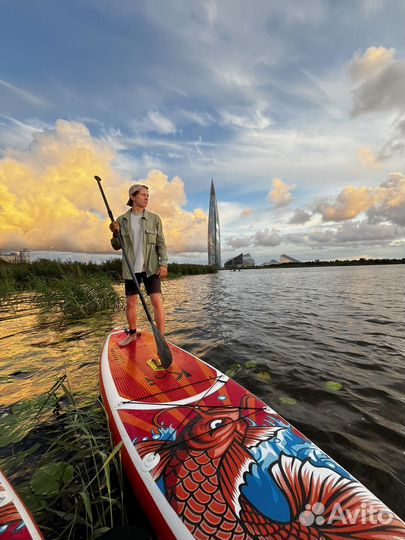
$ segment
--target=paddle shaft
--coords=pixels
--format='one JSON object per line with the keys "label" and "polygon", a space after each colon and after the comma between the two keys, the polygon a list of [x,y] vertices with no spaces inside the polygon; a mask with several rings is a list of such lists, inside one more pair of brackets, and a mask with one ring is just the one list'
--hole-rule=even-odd
{"label": "paddle shaft", "polygon": [[[164,338],[154,322],[143,295],[140,290],[140,287],[134,271],[131,265],[125,249],[120,229],[117,234],[124,258],[136,288],[137,293],[139,296],[148,320],[151,326],[154,335],[158,353],[161,363],[164,368],[170,367],[172,360],[171,352]],[[111,222],[115,222],[113,214],[110,208],[101,184],[101,178],[98,176],[93,176],[97,182]]]}

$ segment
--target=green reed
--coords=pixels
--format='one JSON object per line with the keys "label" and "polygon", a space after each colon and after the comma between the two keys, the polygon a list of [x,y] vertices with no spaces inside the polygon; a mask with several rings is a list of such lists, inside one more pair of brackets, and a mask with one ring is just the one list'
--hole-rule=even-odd
{"label": "green reed", "polygon": [[[84,277],[94,275],[105,275],[109,277],[114,281],[121,281],[121,271],[122,265],[121,258],[116,257],[108,260],[100,264],[89,262],[66,262],[59,260],[40,259],[32,262],[11,263],[0,260],[0,281],[5,277],[12,278],[20,289],[29,290],[36,278],[46,279],[59,279],[69,276]],[[168,268],[169,274],[178,275],[191,275],[217,272],[216,268],[208,265],[192,264],[169,263]]]}
{"label": "green reed", "polygon": [[168,264],[169,277],[174,276],[197,275],[206,274],[217,273],[218,269],[214,266],[207,265],[193,264],[184,263],[186,264],[173,263]]}
{"label": "green reed", "polygon": [[66,383],[66,378],[62,377],[50,391],[38,398],[15,405],[10,412],[0,419],[0,426],[4,428],[4,417],[8,425],[20,426],[4,434],[0,441],[0,447],[7,447],[2,453],[1,465],[11,477],[18,472],[19,479],[25,476],[25,481],[17,486],[19,493],[32,512],[45,537],[55,540],[63,539],[88,540],[94,539],[115,526],[125,525],[127,521],[123,502],[123,479],[119,444],[114,449],[107,426],[106,414],[101,402],[97,400],[85,406],[78,402]]}
{"label": "green reed", "polygon": [[114,288],[113,284],[108,277],[101,275],[95,275],[84,277],[66,276],[61,279],[44,281],[40,279],[36,280],[35,285],[36,294],[33,298],[33,302],[41,309],[42,314],[50,315],[59,314],[63,315],[64,319],[74,319],[87,317],[101,311],[118,308],[121,304],[121,298],[118,292]]}
{"label": "green reed", "polygon": [[0,260],[0,300],[2,303],[9,299],[9,297],[16,293],[17,287],[14,273],[11,265],[4,261]]}
{"label": "green reed", "polygon": [[[59,314],[65,319],[76,319],[90,316],[95,313],[102,311],[122,308],[122,299],[113,285],[122,281],[121,274],[121,261],[118,257],[101,264],[57,261],[42,259],[29,263],[17,263],[13,264],[5,262],[0,265],[0,302],[5,303],[11,301],[18,302],[17,296],[24,292],[30,292],[35,293],[27,300],[40,308],[43,316]],[[217,272],[216,268],[206,265],[169,263],[169,277],[175,278],[181,276],[203,274]]]}

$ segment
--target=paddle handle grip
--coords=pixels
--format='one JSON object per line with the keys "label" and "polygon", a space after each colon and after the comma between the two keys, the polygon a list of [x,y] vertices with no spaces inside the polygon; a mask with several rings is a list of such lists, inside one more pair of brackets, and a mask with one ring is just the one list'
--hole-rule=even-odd
{"label": "paddle handle grip", "polygon": [[112,212],[110,208],[103,189],[101,183],[101,179],[99,176],[95,175],[94,177],[97,182],[99,188],[106,207],[108,215],[109,215],[111,222],[114,222],[115,220]]}

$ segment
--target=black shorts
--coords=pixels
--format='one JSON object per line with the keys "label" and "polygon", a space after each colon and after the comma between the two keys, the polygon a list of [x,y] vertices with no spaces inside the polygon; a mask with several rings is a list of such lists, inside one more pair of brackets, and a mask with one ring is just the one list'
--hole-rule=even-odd
{"label": "black shorts", "polygon": [[[156,274],[151,276],[147,277],[146,272],[136,273],[135,275],[139,285],[143,282],[148,295],[156,293],[161,293],[161,280]],[[136,289],[134,281],[132,279],[128,280],[126,278],[125,283],[125,296],[137,295],[138,293]]]}

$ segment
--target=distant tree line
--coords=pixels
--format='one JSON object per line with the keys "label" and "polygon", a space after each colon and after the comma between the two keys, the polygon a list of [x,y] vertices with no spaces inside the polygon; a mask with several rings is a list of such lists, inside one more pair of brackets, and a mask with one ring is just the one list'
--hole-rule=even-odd
{"label": "distant tree line", "polygon": [[396,264],[405,264],[405,258],[399,259],[372,259],[360,258],[355,260],[339,260],[337,259],[333,261],[315,261],[297,262],[285,263],[274,266],[281,267],[291,267],[314,266],[345,266],[368,265],[373,265]]}
{"label": "distant tree line", "polygon": [[261,266],[246,267],[241,269],[253,268],[258,269],[269,269],[286,268],[307,267],[330,266],[357,266],[376,265],[399,264],[405,264],[405,258],[397,259],[370,259],[361,258],[354,260],[340,260],[320,261],[292,262]]}

